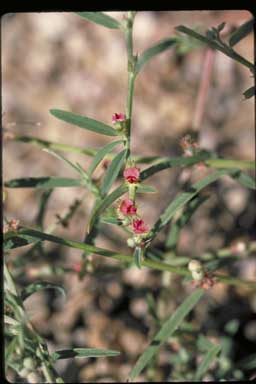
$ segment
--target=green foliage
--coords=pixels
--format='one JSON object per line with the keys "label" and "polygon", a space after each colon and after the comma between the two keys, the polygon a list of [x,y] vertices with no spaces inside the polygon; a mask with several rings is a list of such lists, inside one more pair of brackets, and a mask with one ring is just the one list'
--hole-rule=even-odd
{"label": "green foliage", "polygon": [[135,68],[135,73],[137,74],[141,71],[145,64],[155,56],[163,52],[172,47],[176,44],[176,39],[174,38],[166,38],[149,48],[140,55],[137,60]]}
{"label": "green foliage", "polygon": [[104,178],[102,183],[101,192],[102,196],[106,195],[110,189],[112,185],[116,179],[124,163],[125,157],[126,159],[127,149],[125,149],[117,154],[112,161],[107,170]]}
{"label": "green foliage", "polygon": [[253,32],[254,19],[251,19],[244,23],[232,33],[229,39],[229,45],[232,47],[238,43],[243,39],[250,33]]}
{"label": "green foliage", "polygon": [[83,182],[79,179],[64,178],[54,177],[49,176],[47,177],[29,177],[23,178],[13,179],[4,183],[4,186],[10,188],[42,188],[47,189],[51,188],[68,187],[72,187],[83,186]]}
{"label": "green foliage", "polygon": [[93,348],[71,348],[73,349],[59,350],[54,352],[51,356],[53,360],[65,359],[69,358],[80,357],[85,357],[89,358],[94,357],[112,357],[120,355],[120,352],[116,351],[109,350],[105,350]]}
{"label": "green foliage", "polygon": [[163,325],[160,330],[153,339],[150,344],[139,358],[136,363],[131,372],[129,376],[130,381],[133,381],[146,366],[153,357],[158,351],[162,344],[167,341],[170,337],[181,324],[184,319],[188,314],[194,307],[198,302],[204,294],[204,290],[198,289],[187,297],[184,301],[176,310],[171,316]]}
{"label": "green foliage", "polygon": [[34,293],[38,292],[39,290],[48,289],[54,289],[60,292],[65,298],[66,294],[64,288],[56,284],[48,282],[40,281],[41,282],[36,282],[28,285],[23,289],[20,295],[21,295],[21,299],[24,301],[26,299],[31,295]]}
{"label": "green foliage", "polygon": [[[251,189],[256,189],[255,180],[248,174],[242,171],[255,169],[255,162],[217,158],[216,154],[206,151],[200,151],[191,157],[131,156],[131,130],[133,99],[136,77],[146,64],[157,55],[173,47],[180,55],[204,44],[219,51],[248,68],[253,74],[256,67],[232,48],[252,31],[254,21],[250,20],[239,27],[229,38],[229,45],[222,40],[220,33],[225,26],[225,22],[210,29],[203,36],[198,30],[180,26],[175,29],[184,34],[163,39],[139,55],[133,55],[133,23],[136,12],[129,11],[126,19],[122,23],[101,12],[76,12],[80,17],[111,29],[119,29],[123,31],[127,47],[128,86],[126,106],[126,129],[121,132],[102,122],[70,112],[51,108],[50,113],[58,119],[72,125],[100,134],[113,137],[121,136],[120,140],[109,143],[98,150],[57,143],[29,136],[15,136],[13,140],[38,146],[72,168],[79,175],[78,179],[52,177],[33,177],[13,179],[5,182],[4,186],[8,188],[44,188],[36,221],[38,230],[21,227],[16,230],[8,229],[4,236],[4,250],[9,253],[12,249],[32,245],[30,252],[39,245],[42,253],[44,241],[83,251],[83,257],[94,254],[114,259],[122,263],[122,267],[135,264],[140,270],[143,266],[163,273],[161,291],[159,302],[150,294],[146,297],[149,311],[154,321],[153,331],[157,328],[155,335],[149,345],[141,355],[131,371],[129,379],[131,382],[147,367],[153,371],[157,363],[157,355],[161,346],[176,337],[180,344],[184,342],[176,354],[170,357],[170,362],[174,365],[174,375],[170,379],[180,378],[202,380],[221,351],[221,357],[217,359],[218,369],[217,378],[226,377],[231,370],[235,379],[244,378],[241,369],[255,369],[255,354],[237,363],[238,370],[234,368],[227,357],[232,347],[231,337],[235,336],[240,323],[235,319],[228,321],[224,329],[227,335],[222,337],[219,345],[212,344],[193,324],[183,322],[185,318],[199,302],[205,291],[199,288],[192,292],[166,320],[159,318],[158,305],[167,302],[163,297],[171,292],[166,289],[165,277],[171,277],[169,273],[181,275],[191,282],[191,274],[187,267],[190,257],[177,255],[173,252],[176,246],[180,232],[192,215],[209,196],[201,196],[200,192],[223,176],[228,176],[245,187]],[[149,233],[143,237],[144,246],[135,246],[133,254],[128,255],[95,246],[95,240],[102,223],[117,225],[127,232],[128,230],[116,213],[116,207],[112,206],[123,194],[128,192],[128,183],[123,182],[111,192],[110,191],[124,167],[140,163],[152,164],[140,173],[140,182],[136,187],[136,193],[156,193],[156,189],[142,182],[149,177],[163,170],[176,167],[190,167],[201,162],[208,167],[219,169],[189,186],[172,201],[156,221]],[[29,368],[36,370],[38,382],[64,382],[52,365],[59,359],[79,357],[112,357],[120,355],[119,351],[90,348],[70,348],[49,353],[46,344],[33,328],[28,318],[23,303],[30,295],[44,289],[55,289],[65,295],[64,287],[47,281],[39,281],[29,284],[19,292],[8,268],[4,264],[5,296],[5,304],[9,311],[4,315],[6,346],[5,351],[6,367],[15,371],[20,378],[28,379]],[[78,186],[88,189],[93,193],[95,200],[84,242],[76,241],[56,236],[51,234],[57,225],[61,224],[66,227],[82,200],[75,200],[64,215],[56,215],[59,221],[45,229],[44,222],[48,200],[54,188]],[[214,255],[201,254],[201,260],[218,282],[255,289],[256,283],[227,275],[219,274],[214,271],[224,266],[229,272],[230,263],[238,260],[236,256],[217,251]],[[88,170],[54,151],[56,150],[77,153],[93,157]],[[167,252],[151,247],[151,242],[171,220],[172,225],[165,244]],[[195,357],[195,344],[204,357],[195,372],[175,372],[177,365],[190,365]],[[107,158],[110,162],[104,176],[99,181],[92,178],[93,173],[102,160]],[[251,98],[255,93],[255,86],[244,91],[245,98]],[[120,143],[125,147],[116,154],[111,152]],[[185,339],[188,333],[192,339],[193,352]],[[29,360],[28,356],[34,356],[33,361]],[[87,273],[85,268],[80,277]]]}
{"label": "green foliage", "polygon": [[93,158],[91,163],[89,167],[87,172],[89,176],[91,176],[96,168],[106,155],[110,153],[114,147],[124,142],[121,140],[118,141],[112,142],[103,147],[97,152]]}
{"label": "green foliage", "polygon": [[118,21],[111,17],[101,12],[76,12],[76,14],[83,18],[93,22],[100,25],[104,26],[111,29],[120,29],[122,26]]}
{"label": "green foliage", "polygon": [[85,129],[101,134],[109,136],[118,136],[119,134],[120,133],[111,127],[103,123],[93,119],[70,112],[65,111],[57,109],[51,109],[50,112],[53,116],[63,121],[68,123],[79,127]]}
{"label": "green foliage", "polygon": [[221,346],[217,345],[213,345],[206,354],[198,368],[195,375],[195,380],[198,381],[203,378],[204,374],[205,375],[209,368],[211,364],[214,360],[218,354],[221,350]]}
{"label": "green foliage", "polygon": [[220,51],[234,60],[245,66],[249,69],[254,73],[255,72],[255,68],[254,64],[253,64],[233,50],[232,47],[223,42],[220,38],[217,29],[208,30],[205,36],[195,31],[194,30],[182,25],[176,27],[176,30],[183,33],[195,38],[211,47],[212,48]]}

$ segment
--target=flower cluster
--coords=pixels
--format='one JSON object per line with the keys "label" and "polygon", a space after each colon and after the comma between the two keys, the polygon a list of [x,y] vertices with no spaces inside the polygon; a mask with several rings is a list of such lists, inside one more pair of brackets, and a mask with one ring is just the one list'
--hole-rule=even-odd
{"label": "flower cluster", "polygon": [[19,228],[20,221],[16,219],[12,219],[4,226],[3,231],[4,235],[5,234],[10,231],[16,232]]}
{"label": "flower cluster", "polygon": [[[137,245],[143,245],[143,236],[149,232],[149,227],[144,221],[137,213],[137,207],[135,203],[135,196],[136,184],[139,183],[140,175],[140,169],[134,166],[132,167],[128,167],[124,170],[123,174],[124,178],[128,184],[129,191],[129,197],[122,200],[118,208],[118,217],[122,220],[123,224],[130,228],[130,229],[134,237],[128,239],[127,242],[130,247],[134,247]],[[130,196],[132,195],[132,199]]]}
{"label": "flower cluster", "polygon": [[215,278],[207,271],[205,271],[201,263],[197,260],[191,260],[188,265],[188,268],[190,271],[193,279],[193,283],[192,283],[195,287],[199,287],[207,290],[216,284],[216,278]]}
{"label": "flower cluster", "polygon": [[184,152],[184,156],[186,157],[190,157],[194,155],[198,152],[199,148],[199,144],[190,136],[192,135],[186,134],[180,141],[180,145]]}

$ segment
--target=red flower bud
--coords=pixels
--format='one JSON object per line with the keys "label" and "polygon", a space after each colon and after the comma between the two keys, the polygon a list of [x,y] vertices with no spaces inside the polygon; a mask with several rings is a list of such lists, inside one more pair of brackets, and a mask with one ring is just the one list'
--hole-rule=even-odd
{"label": "red flower bud", "polygon": [[137,210],[137,209],[133,203],[133,201],[129,199],[124,199],[126,200],[123,200],[119,208],[122,213],[126,215],[135,215]]}
{"label": "red flower bud", "polygon": [[80,273],[82,269],[82,265],[81,262],[75,262],[72,267],[73,271],[77,273]]}
{"label": "red flower bud", "polygon": [[141,234],[145,233],[149,231],[149,226],[145,224],[145,222],[141,219],[137,219],[133,221],[133,229],[134,233]]}
{"label": "red flower bud", "polygon": [[135,183],[139,181],[140,171],[137,167],[129,167],[131,168],[126,168],[123,173],[124,178],[130,183]]}
{"label": "red flower bud", "polygon": [[118,122],[123,122],[127,119],[126,118],[125,114],[121,113],[114,113],[112,116],[112,123],[115,124]]}

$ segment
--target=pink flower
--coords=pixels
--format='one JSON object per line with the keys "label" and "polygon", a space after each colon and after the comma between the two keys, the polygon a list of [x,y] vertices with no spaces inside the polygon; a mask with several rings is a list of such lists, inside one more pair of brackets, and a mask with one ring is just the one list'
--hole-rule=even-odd
{"label": "pink flower", "polygon": [[145,224],[145,222],[141,219],[137,219],[133,221],[133,229],[134,233],[141,234],[149,231],[149,226]]}
{"label": "pink flower", "polygon": [[137,209],[133,203],[133,201],[129,199],[124,199],[126,200],[123,200],[119,208],[122,213],[126,215],[135,215],[137,210]]}
{"label": "pink flower", "polygon": [[112,123],[115,124],[118,122],[123,122],[127,119],[126,118],[125,114],[121,113],[114,113],[112,116]]}
{"label": "pink flower", "polygon": [[137,167],[132,167],[130,168],[126,168],[123,173],[124,178],[130,183],[135,183],[139,181],[140,171]]}
{"label": "pink flower", "polygon": [[82,269],[82,265],[81,262],[75,262],[72,267],[73,271],[77,273],[80,273]]}

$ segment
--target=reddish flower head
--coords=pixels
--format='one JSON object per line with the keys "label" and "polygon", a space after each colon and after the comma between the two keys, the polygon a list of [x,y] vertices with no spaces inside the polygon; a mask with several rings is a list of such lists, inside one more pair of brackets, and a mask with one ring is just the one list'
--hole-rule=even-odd
{"label": "reddish flower head", "polygon": [[77,273],[80,273],[82,269],[82,265],[81,262],[75,262],[72,267],[73,271]]}
{"label": "reddish flower head", "polygon": [[123,122],[127,119],[126,118],[125,114],[121,113],[116,113],[112,115],[112,123],[115,124],[118,122]]}
{"label": "reddish flower head", "polygon": [[145,233],[149,231],[149,226],[145,224],[145,222],[141,219],[137,219],[133,221],[133,229],[134,233],[141,234]]}
{"label": "reddish flower head", "polygon": [[135,183],[139,181],[140,171],[137,167],[132,167],[130,168],[126,168],[123,173],[124,178],[130,183]]}
{"label": "reddish flower head", "polygon": [[124,199],[126,200],[123,200],[119,208],[122,213],[126,215],[135,215],[137,210],[137,209],[133,203],[133,201],[129,199]]}

